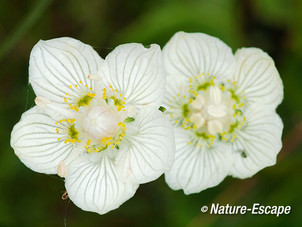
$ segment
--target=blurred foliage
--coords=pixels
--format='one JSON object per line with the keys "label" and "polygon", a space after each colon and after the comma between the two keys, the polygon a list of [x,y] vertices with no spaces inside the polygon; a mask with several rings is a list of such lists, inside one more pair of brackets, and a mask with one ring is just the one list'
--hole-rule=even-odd
{"label": "blurred foliage", "polygon": [[[302,1],[296,0],[167,0],[134,0],[130,1],[116,0],[23,0],[1,0],[0,5],[0,65],[1,69],[0,100],[0,226],[84,226],[302,226],[301,166],[302,154],[302,92],[301,88],[302,82]],[[219,37],[235,50],[244,46],[255,46],[261,48],[273,57],[284,83],[285,91],[285,98],[278,111],[284,121],[283,148],[279,155],[277,164],[273,167],[267,168],[249,179],[241,180],[229,177],[218,186],[186,197],[182,191],[170,191],[162,176],[159,180],[141,186],[134,197],[117,209],[103,216],[93,213],[81,211],[68,200],[64,201],[60,198],[64,191],[64,182],[59,178],[36,173],[26,168],[14,154],[9,144],[11,130],[23,112],[33,106],[34,93],[28,84],[28,62],[31,49],[38,40],[64,36],[71,36],[91,45],[104,57],[117,45],[128,42],[141,42],[145,45],[157,43],[163,46],[175,32],[180,30],[191,32],[203,32]],[[263,205],[292,205],[292,214],[277,217],[270,215],[212,215],[200,213],[200,208],[204,205],[210,205],[213,201],[222,204],[251,206],[257,202]]]}

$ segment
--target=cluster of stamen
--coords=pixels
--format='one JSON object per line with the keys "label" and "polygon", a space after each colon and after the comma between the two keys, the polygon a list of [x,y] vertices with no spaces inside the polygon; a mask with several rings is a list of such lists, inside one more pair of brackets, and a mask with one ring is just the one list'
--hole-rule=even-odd
{"label": "cluster of stamen", "polygon": [[95,96],[95,93],[91,92],[93,91],[93,88],[88,86],[87,84],[83,84],[83,82],[79,80],[78,84],[73,85],[69,85],[69,89],[73,89],[71,90],[77,93],[73,95],[69,93],[65,93],[64,102],[67,103],[69,102],[69,104],[68,104],[71,110],[79,111],[79,107],[83,106],[87,106]]}
{"label": "cluster of stamen", "polygon": [[[124,137],[127,128],[124,122],[117,122],[117,130],[111,135],[106,136],[98,139],[94,138],[86,138],[87,134],[90,137],[83,129],[83,119],[76,123],[76,119],[62,119],[54,124],[57,124],[56,133],[64,135],[57,140],[59,141],[64,140],[64,144],[71,143],[74,145],[81,142],[80,137],[83,141],[83,146],[88,153],[95,152],[100,152],[108,148],[119,149],[119,145],[121,141]],[[91,107],[90,105],[92,100],[97,98],[92,88],[80,81],[79,80],[78,84],[68,86],[73,91],[69,93],[65,92],[64,102],[68,104],[70,109],[74,111],[80,113],[75,114],[81,119],[86,118],[91,108],[96,108],[93,106],[97,106],[100,104],[94,103]],[[107,108],[106,104],[110,110],[110,106],[114,106],[118,112],[125,111],[125,103],[126,97],[125,97],[110,85],[108,88],[103,88],[102,93],[102,99],[106,102],[102,108]],[[79,112],[80,107],[86,107],[82,110],[85,110]]]}
{"label": "cluster of stamen", "polygon": [[61,134],[65,136],[58,138],[58,142],[59,141],[63,139],[65,144],[70,143],[74,144],[75,143],[81,143],[81,140],[79,140],[79,133],[75,127],[75,119],[71,119],[67,118],[69,119],[62,119],[58,122],[55,122],[56,126],[57,126],[56,131],[57,134]]}
{"label": "cluster of stamen", "polygon": [[126,98],[120,93],[118,93],[118,90],[113,88],[112,85],[109,85],[109,89],[103,88],[102,98],[106,101],[107,104],[110,100],[111,100],[115,106],[116,106],[118,111],[125,111],[125,106],[124,108]]}
{"label": "cluster of stamen", "polygon": [[201,147],[205,144],[208,148],[214,143],[215,139],[225,141],[233,142],[236,138],[235,129],[240,129],[245,123],[246,119],[243,115],[244,111],[244,101],[245,97],[243,96],[244,90],[240,95],[235,92],[240,88],[236,82],[232,82],[228,80],[226,83],[215,84],[215,77],[208,74],[203,73],[189,79],[188,93],[184,94],[179,93],[170,100],[170,111],[169,109],[170,117],[174,120],[174,124],[182,127],[183,129],[188,130],[194,135],[188,143],[197,146]]}

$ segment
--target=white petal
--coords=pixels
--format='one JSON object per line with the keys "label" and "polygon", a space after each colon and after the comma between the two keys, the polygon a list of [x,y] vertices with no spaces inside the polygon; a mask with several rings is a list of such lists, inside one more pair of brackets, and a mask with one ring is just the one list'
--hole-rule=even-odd
{"label": "white petal", "polygon": [[113,161],[105,153],[90,154],[86,153],[72,162],[69,167],[69,172],[65,180],[65,185],[69,198],[79,207],[84,210],[89,211],[96,212],[100,214],[104,214],[119,207],[120,205],[133,196],[138,187],[139,186],[127,183],[122,183],[118,175]]}
{"label": "white petal", "polygon": [[126,104],[130,104],[138,107],[142,105],[151,104],[157,106],[161,104],[164,96],[165,86],[165,76],[162,63],[162,54],[159,46],[153,43],[149,49],[145,48],[140,44],[132,44],[126,44],[116,47],[106,58],[100,69],[99,74],[102,77],[117,90],[124,94],[127,99]]}
{"label": "white petal", "polygon": [[92,85],[91,81],[88,79],[88,75],[97,72],[102,61],[101,57],[94,51],[92,47],[77,40],[65,37],[43,41],[39,41],[33,48],[30,56],[29,77],[29,81],[32,85],[37,96],[46,97],[56,103],[64,104],[64,97],[66,92],[72,96],[77,94],[75,90],[68,87],[71,85],[80,87],[80,80],[83,84],[87,84],[90,88]]}
{"label": "white petal", "polygon": [[56,174],[59,163],[63,160],[66,165],[75,157],[74,147],[69,143],[66,144],[62,141],[57,141],[60,135],[56,133],[56,129],[55,120],[46,112],[38,107],[34,107],[23,114],[20,121],[15,125],[11,134],[11,145],[15,152],[15,153],[26,166],[34,171],[49,174]]}
{"label": "white petal", "polygon": [[240,87],[237,92],[240,93],[244,90],[244,94],[246,97],[248,102],[253,102],[262,103],[270,106],[274,108],[280,104],[283,98],[283,85],[280,77],[278,72],[272,59],[268,54],[257,48],[244,48],[237,50],[235,55],[237,62],[237,69],[234,79]]}
{"label": "white petal", "polygon": [[169,122],[164,116],[164,114],[155,108],[145,107],[140,112],[135,120],[127,125],[127,131],[124,140],[127,140],[121,145],[116,158],[116,165],[121,175],[123,180],[129,181],[130,180],[137,183],[145,183],[156,179],[167,170],[171,168],[174,156],[175,145],[174,144],[173,130]]}
{"label": "white petal", "polygon": [[235,59],[230,48],[227,45],[217,38],[201,33],[190,33],[178,32],[172,37],[163,49],[163,52],[165,69],[168,75],[191,77],[204,73],[215,77],[219,80],[231,77],[235,68]]}
{"label": "white petal", "polygon": [[184,105],[190,102],[190,96],[188,92],[189,88],[189,80],[184,77],[177,77],[177,79],[176,80],[174,76],[170,75],[171,76],[167,76],[167,90],[165,98],[163,105],[166,109],[165,114],[169,115],[170,113],[170,118],[173,117],[173,121],[177,121],[176,120],[180,121],[184,117],[183,113]]}
{"label": "white petal", "polygon": [[233,153],[234,165],[230,172],[233,177],[244,178],[250,177],[265,167],[274,165],[276,162],[276,157],[282,147],[281,136],[283,128],[283,124],[279,116],[273,111],[267,109],[266,106],[251,106],[246,114],[246,120],[247,118],[246,126],[240,130],[236,130],[237,138],[234,142]]}
{"label": "white petal", "polygon": [[188,131],[186,131],[181,128],[176,128],[175,131],[176,151],[174,163],[172,169],[165,174],[165,179],[168,185],[174,190],[183,189],[185,194],[197,193],[210,187],[216,186],[218,184],[226,177],[232,165],[232,156],[230,148],[227,144],[223,143],[214,144],[211,148],[188,145],[189,137]]}
{"label": "white petal", "polygon": [[175,102],[175,98],[179,97],[183,98],[183,96],[187,96],[188,98],[190,97],[188,92],[189,90],[189,80],[183,77],[177,77],[177,78],[172,75],[168,76],[167,77],[167,85],[166,90],[167,88],[166,95],[164,101],[164,102],[166,106],[170,106],[169,100],[170,101]]}

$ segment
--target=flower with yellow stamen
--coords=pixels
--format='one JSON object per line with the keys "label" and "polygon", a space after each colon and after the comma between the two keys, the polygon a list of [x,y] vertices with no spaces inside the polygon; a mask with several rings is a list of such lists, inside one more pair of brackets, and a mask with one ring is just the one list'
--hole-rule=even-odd
{"label": "flower with yellow stamen", "polygon": [[186,194],[195,193],[218,184],[228,175],[241,178],[249,177],[265,167],[275,164],[277,154],[281,148],[281,136],[283,125],[275,110],[283,98],[283,87],[282,82],[271,58],[261,50],[256,48],[243,48],[237,51],[234,56],[230,48],[218,39],[202,33],[188,33],[180,32],[175,34],[163,49],[165,68],[167,74],[167,93],[165,104],[175,130],[176,152],[175,159],[172,169],[165,174],[166,183],[173,189],[183,189]]}
{"label": "flower with yellow stamen", "polygon": [[35,100],[36,106],[24,113],[12,131],[11,144],[16,154],[25,165],[35,171],[48,174],[58,174],[65,179],[65,186],[69,197],[76,205],[85,210],[103,214],[117,208],[125,201],[133,196],[139,184],[155,180],[172,166],[174,154],[174,141],[172,127],[159,108],[163,101],[165,88],[165,76],[162,64],[162,56],[159,46],[153,44],[148,50],[139,44],[128,44],[122,45],[113,50],[104,61],[90,46],[70,38],[60,38],[37,43],[31,52],[29,72],[29,80],[37,96]]}

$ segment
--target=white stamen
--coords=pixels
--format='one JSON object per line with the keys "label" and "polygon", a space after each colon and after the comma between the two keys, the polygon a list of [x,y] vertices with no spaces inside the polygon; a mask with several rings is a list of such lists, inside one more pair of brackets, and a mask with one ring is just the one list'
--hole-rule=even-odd
{"label": "white stamen", "polygon": [[190,120],[191,122],[195,124],[197,128],[202,127],[204,125],[205,121],[205,120],[201,113],[195,113],[191,115]]}
{"label": "white stamen", "polygon": [[101,77],[95,74],[89,74],[88,77],[89,80],[101,80]]}
{"label": "white stamen", "polygon": [[67,168],[63,160],[61,160],[57,168],[57,173],[61,178],[65,178],[67,175]]}
{"label": "white stamen", "polygon": [[218,89],[220,88],[216,86],[214,87],[210,87],[210,99],[213,104],[217,104],[216,105],[221,103],[222,93],[220,89]]}
{"label": "white stamen", "polygon": [[221,121],[217,120],[212,120],[208,121],[208,130],[210,134],[214,135],[218,133],[222,133],[223,131],[223,123],[222,125]]}
{"label": "white stamen", "polygon": [[36,105],[42,108],[46,108],[48,103],[49,105],[51,102],[48,98],[42,97],[36,97],[35,100]]}
{"label": "white stamen", "polygon": [[128,117],[135,117],[136,113],[136,109],[135,106],[131,105],[130,106],[129,105],[127,109]]}
{"label": "white stamen", "polygon": [[200,95],[197,95],[196,99],[191,103],[192,107],[197,110],[201,110],[203,107],[205,103],[205,99]]}
{"label": "white stamen", "polygon": [[218,118],[224,117],[227,113],[227,110],[225,105],[224,104],[221,104],[217,105],[210,105],[207,107],[207,111],[209,115],[213,117]]}

